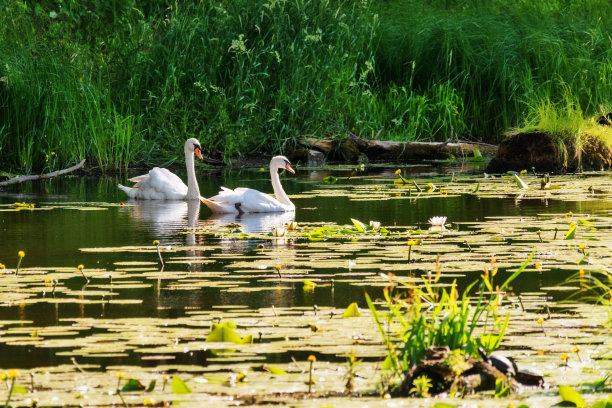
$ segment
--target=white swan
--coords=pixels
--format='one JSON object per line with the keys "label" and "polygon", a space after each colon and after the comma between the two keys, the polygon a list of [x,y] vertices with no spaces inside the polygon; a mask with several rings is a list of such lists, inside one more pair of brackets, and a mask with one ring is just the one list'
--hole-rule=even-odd
{"label": "white swan", "polygon": [[194,166],[194,153],[202,160],[201,147],[197,139],[191,138],[186,141],[184,148],[188,182],[187,186],[178,176],[164,168],[155,167],[147,174],[128,179],[136,184],[132,187],[128,187],[118,184],[118,187],[126,193],[130,198],[141,199],[172,200],[196,200],[200,199],[199,187],[196,178]]}
{"label": "white swan", "polygon": [[278,173],[278,169],[283,168],[292,173],[295,173],[290,164],[289,160],[283,156],[275,156],[270,163],[270,170],[272,185],[276,198],[256,190],[248,188],[237,188],[233,190],[223,187],[219,194],[209,199],[201,198],[201,201],[211,209],[215,213],[231,213],[235,214],[250,213],[275,212],[294,212],[296,208],[284,191],[281,185]]}

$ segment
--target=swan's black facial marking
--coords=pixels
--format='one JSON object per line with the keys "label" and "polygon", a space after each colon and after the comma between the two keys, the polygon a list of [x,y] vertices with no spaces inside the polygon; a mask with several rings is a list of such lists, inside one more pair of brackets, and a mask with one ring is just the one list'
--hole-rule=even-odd
{"label": "swan's black facial marking", "polygon": [[293,174],[295,174],[295,171],[291,166],[290,162],[288,160],[284,160],[285,164],[284,168],[288,171]]}

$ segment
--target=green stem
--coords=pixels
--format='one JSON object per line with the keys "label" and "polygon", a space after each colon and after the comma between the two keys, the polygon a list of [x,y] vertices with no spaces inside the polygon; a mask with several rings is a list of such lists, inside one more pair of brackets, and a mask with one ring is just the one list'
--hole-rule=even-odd
{"label": "green stem", "polygon": [[12,380],[9,391],[7,399],[5,404],[5,408],[8,408],[9,406],[9,404],[12,394],[16,377],[13,377]]}

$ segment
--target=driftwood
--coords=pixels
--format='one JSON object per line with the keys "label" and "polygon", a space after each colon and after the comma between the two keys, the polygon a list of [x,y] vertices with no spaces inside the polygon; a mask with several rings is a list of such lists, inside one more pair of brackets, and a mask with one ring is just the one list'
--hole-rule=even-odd
{"label": "driftwood", "polygon": [[444,158],[445,156],[452,155],[456,157],[462,157],[478,150],[484,155],[495,155],[498,146],[482,143],[465,142],[453,143],[445,142],[441,143],[431,142],[411,142],[381,141],[374,139],[364,139],[354,135],[350,135],[341,141],[336,141],[325,139],[303,138],[299,141],[310,148],[320,151],[334,159],[350,161],[356,161],[365,156],[369,161],[384,160],[415,160]]}
{"label": "driftwood", "polygon": [[59,170],[45,174],[37,175],[32,175],[15,177],[11,179],[4,181],[0,182],[0,187],[32,180],[53,178],[54,177],[69,173],[83,167],[86,160],[84,158],[81,162],[74,166],[65,169]]}

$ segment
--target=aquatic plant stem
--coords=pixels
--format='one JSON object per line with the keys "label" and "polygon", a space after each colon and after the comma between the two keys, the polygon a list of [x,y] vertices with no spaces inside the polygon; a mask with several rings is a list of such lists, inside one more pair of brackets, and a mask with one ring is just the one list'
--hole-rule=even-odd
{"label": "aquatic plant stem", "polygon": [[15,274],[16,276],[19,272],[20,266],[22,260],[25,255],[24,251],[19,251],[18,254],[18,262],[16,268]]}
{"label": "aquatic plant stem", "polygon": [[11,398],[16,378],[14,377],[13,376],[9,390],[7,399],[5,404],[5,408],[7,408],[9,407],[9,403]]}
{"label": "aquatic plant stem", "polygon": [[128,408],[128,406],[125,401],[121,393],[121,391],[118,387],[117,392],[117,394],[120,398],[122,402],[124,407],[127,408]]}
{"label": "aquatic plant stem", "polygon": [[154,240],[153,243],[156,247],[158,256],[163,269],[165,265],[164,266],[164,261],[163,261],[159,245],[159,241],[158,240]]}

